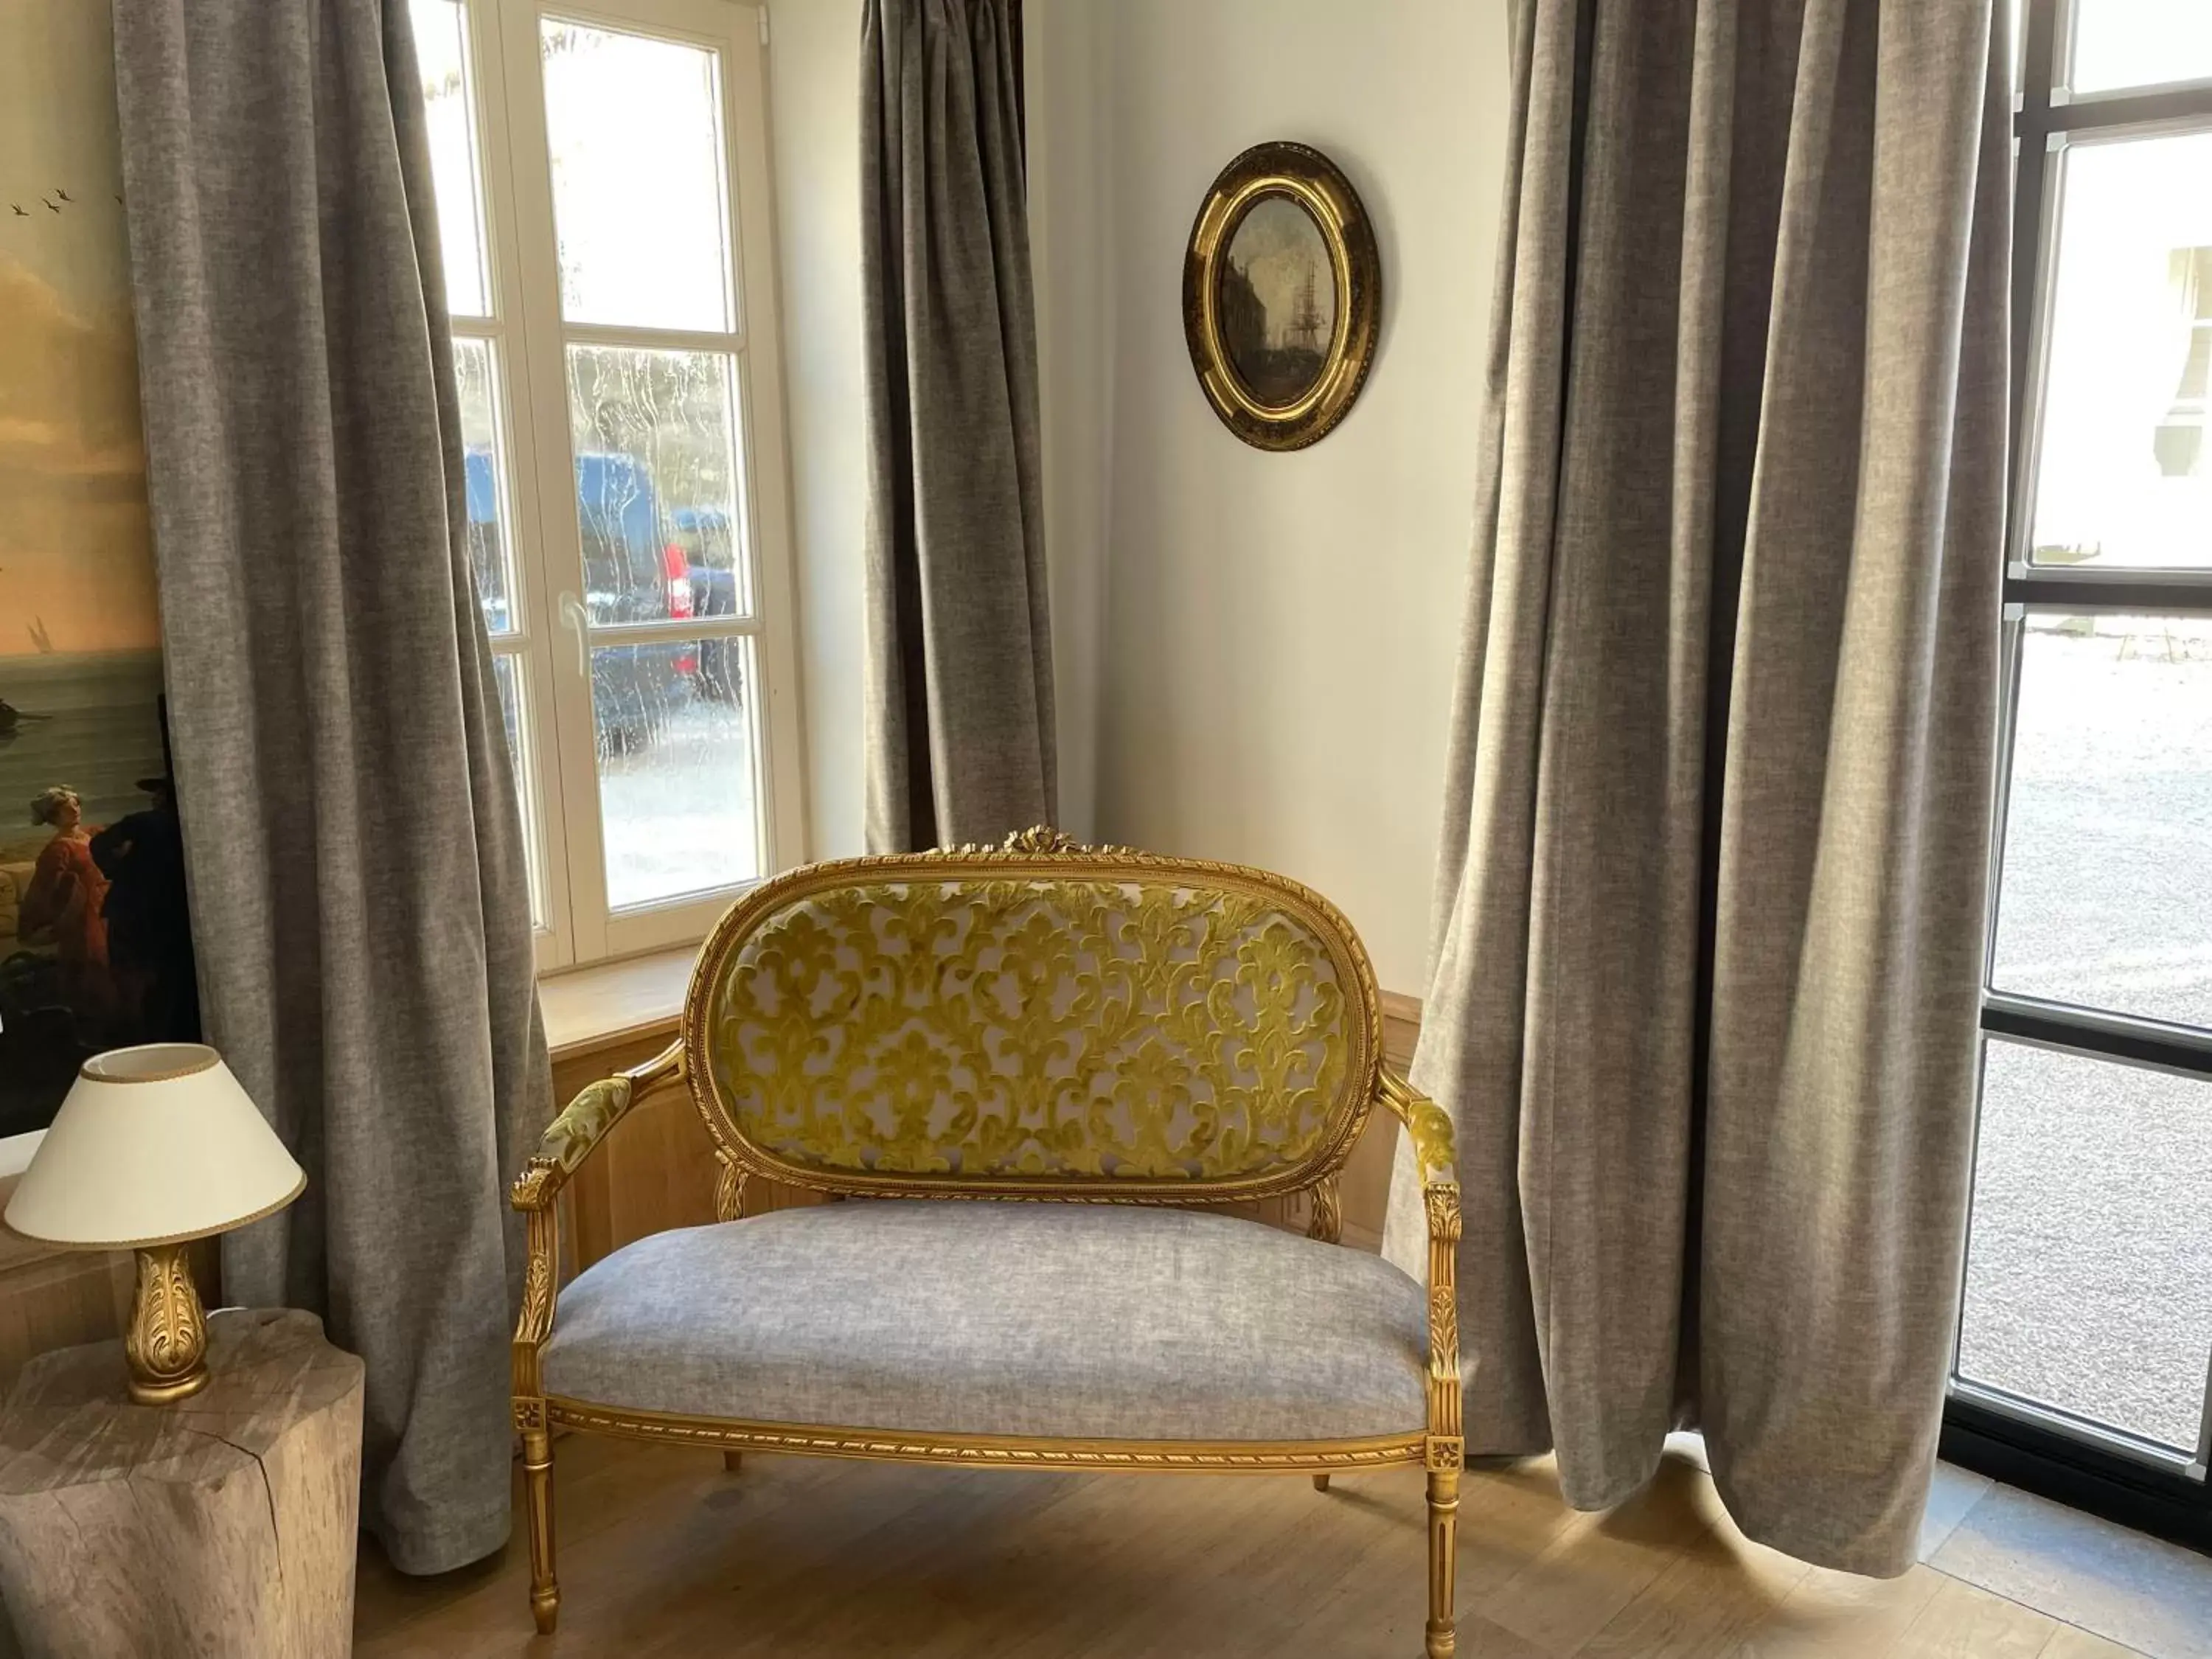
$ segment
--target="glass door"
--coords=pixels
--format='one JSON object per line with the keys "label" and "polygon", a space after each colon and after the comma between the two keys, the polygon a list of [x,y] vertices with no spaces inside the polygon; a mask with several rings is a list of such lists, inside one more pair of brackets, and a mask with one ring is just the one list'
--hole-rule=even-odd
{"label": "glass door", "polygon": [[2212,8],[2200,0],[2027,0],[2012,9],[2019,30],[2013,493],[2005,594],[2005,696],[1976,1167],[1947,1451],[2133,1521],[2202,1538],[2212,1428],[2212,447],[2205,440],[2212,354]]}

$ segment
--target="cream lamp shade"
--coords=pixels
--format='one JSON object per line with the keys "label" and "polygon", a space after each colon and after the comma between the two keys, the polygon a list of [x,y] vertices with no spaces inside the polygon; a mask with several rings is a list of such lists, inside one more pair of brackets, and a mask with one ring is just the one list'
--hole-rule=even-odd
{"label": "cream lamp shade", "polygon": [[143,1248],[174,1243],[216,1234],[280,1210],[303,1190],[305,1175],[214,1048],[167,1042],[112,1050],[86,1060],[7,1206],[4,1221],[12,1231],[40,1241],[81,1248]]}

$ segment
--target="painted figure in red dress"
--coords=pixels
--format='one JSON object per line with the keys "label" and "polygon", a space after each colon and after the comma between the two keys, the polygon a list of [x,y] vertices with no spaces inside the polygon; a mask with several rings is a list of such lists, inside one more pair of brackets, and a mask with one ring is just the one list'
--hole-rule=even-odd
{"label": "painted figure in red dress", "polygon": [[52,943],[59,972],[61,996],[82,1025],[92,1031],[104,1030],[114,1011],[103,903],[109,884],[92,856],[91,840],[94,827],[83,824],[80,799],[73,789],[58,787],[44,791],[31,803],[33,823],[52,825],[55,834],[39,854],[31,882],[21,898],[19,930],[26,943]]}

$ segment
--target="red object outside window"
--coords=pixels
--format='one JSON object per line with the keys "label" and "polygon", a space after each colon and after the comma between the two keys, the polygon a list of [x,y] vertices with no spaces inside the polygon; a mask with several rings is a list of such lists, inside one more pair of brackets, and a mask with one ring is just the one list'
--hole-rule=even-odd
{"label": "red object outside window", "polygon": [[[666,544],[663,554],[664,570],[667,586],[668,615],[673,619],[690,619],[696,614],[687,556],[680,544]],[[678,654],[675,665],[678,672],[686,676],[696,675],[697,653],[688,650]]]}

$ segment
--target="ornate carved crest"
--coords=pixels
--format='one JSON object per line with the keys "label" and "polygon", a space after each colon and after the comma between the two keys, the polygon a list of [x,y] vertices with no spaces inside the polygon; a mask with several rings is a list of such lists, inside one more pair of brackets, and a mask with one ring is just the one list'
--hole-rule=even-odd
{"label": "ornate carved crest", "polygon": [[1065,833],[1047,825],[1037,825],[1007,835],[1000,849],[1008,853],[1029,854],[1065,854],[1079,853],[1087,850]]}
{"label": "ornate carved crest", "polygon": [[1127,847],[1084,843],[1066,833],[1048,825],[1037,824],[1010,834],[1000,842],[990,843],[970,842],[947,847],[934,854],[883,855],[871,862],[887,865],[896,860],[941,857],[947,854],[964,857],[1037,858],[1112,858],[1150,863],[1160,861],[1155,856]]}

